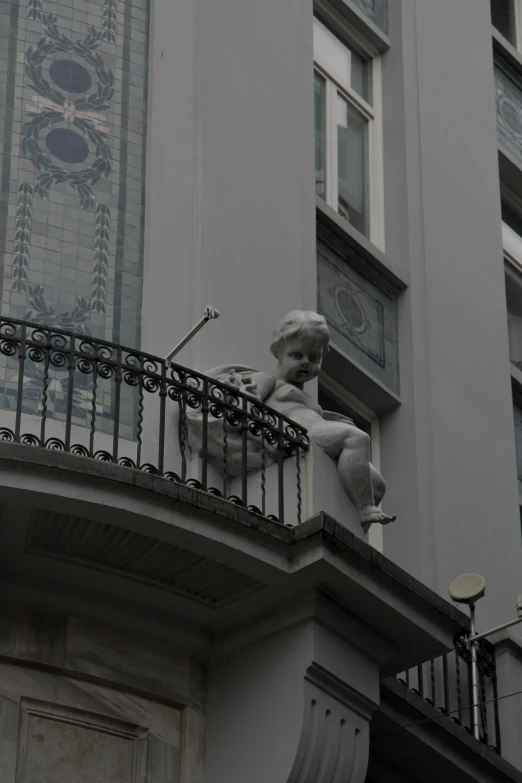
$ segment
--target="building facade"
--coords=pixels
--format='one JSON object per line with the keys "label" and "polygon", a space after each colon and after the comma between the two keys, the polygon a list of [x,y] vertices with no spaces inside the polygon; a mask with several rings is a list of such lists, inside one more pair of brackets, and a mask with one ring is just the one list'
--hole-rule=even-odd
{"label": "building facade", "polygon": [[[0,0],[0,277],[0,529],[1,533],[0,776],[2,783],[382,783],[522,781],[522,631],[519,625],[479,645],[480,722],[473,726],[468,611],[449,602],[448,585],[459,573],[482,573],[488,587],[476,610],[480,632],[511,618],[522,587],[521,501],[522,453],[522,5],[518,0]],[[208,373],[216,365],[271,371],[271,328],[288,310],[318,310],[328,322],[332,341],[312,393],[324,409],[350,416],[372,439],[372,460],[387,481],[384,509],[397,515],[394,524],[364,532],[330,457],[309,442],[305,430]],[[169,363],[164,359],[211,305],[220,310]]]}

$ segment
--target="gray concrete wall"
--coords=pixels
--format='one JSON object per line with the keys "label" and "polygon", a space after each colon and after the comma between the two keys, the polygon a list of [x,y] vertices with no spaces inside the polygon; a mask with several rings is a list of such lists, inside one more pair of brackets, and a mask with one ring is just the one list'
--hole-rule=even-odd
{"label": "gray concrete wall", "polygon": [[[519,589],[520,541],[502,264],[489,0],[416,0],[390,3],[390,50],[383,59],[386,254],[410,275],[411,285],[400,302],[401,409],[382,420],[382,468],[389,485],[387,507],[399,513],[399,521],[385,532],[385,553],[444,595],[451,577],[466,571],[480,571],[488,580],[488,596],[481,606],[483,622],[508,614]],[[272,363],[268,348],[272,324],[290,308],[315,306],[315,234],[313,173],[312,2],[281,3],[276,0],[246,4],[236,0],[157,0],[153,3],[147,185],[148,201],[143,341],[145,349],[164,354],[198,319],[206,303],[221,309],[221,319],[209,325],[179,356],[179,362],[202,369],[235,361],[267,369]]]}
{"label": "gray concrete wall", "polygon": [[180,362],[203,368],[235,361],[270,367],[269,342],[273,325],[288,309],[315,306],[315,205],[313,159],[313,90],[312,1],[282,3],[277,0],[246,4],[240,0],[156,0],[152,19],[151,64],[147,191],[149,195],[146,246],[147,269],[145,273],[143,347],[165,353],[199,318],[203,307],[209,303],[222,311],[220,320],[211,324],[179,357]]}
{"label": "gray concrete wall", "polygon": [[489,0],[416,0],[404,0],[401,5],[391,2],[392,51],[387,55],[385,71],[385,162],[388,253],[409,264],[411,288],[402,305],[401,363],[403,408],[383,423],[383,468],[400,520],[385,535],[385,554],[444,595],[451,579],[459,573],[476,570],[487,578],[488,594],[480,605],[479,622],[483,628],[513,614],[515,594],[520,591],[521,551],[501,243]]}

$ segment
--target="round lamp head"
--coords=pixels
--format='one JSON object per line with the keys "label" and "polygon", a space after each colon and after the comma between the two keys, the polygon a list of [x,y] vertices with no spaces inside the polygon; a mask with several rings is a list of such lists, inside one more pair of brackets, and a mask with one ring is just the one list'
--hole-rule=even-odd
{"label": "round lamp head", "polygon": [[472,604],[485,594],[485,578],[478,574],[464,574],[454,579],[449,586],[449,594],[454,602]]}

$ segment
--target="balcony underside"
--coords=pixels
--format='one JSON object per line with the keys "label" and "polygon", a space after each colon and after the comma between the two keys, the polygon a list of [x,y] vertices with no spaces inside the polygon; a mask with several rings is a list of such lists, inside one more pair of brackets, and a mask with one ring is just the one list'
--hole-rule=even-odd
{"label": "balcony underside", "polygon": [[[165,635],[172,626],[172,637],[180,644],[180,628],[184,628],[183,645],[203,655],[215,654],[221,641],[236,628],[318,589],[329,594],[353,615],[353,632],[370,617],[380,630],[375,637],[375,654],[386,658],[390,674],[436,655],[451,647],[453,635],[463,626],[464,616],[326,515],[319,515],[292,529],[209,494],[128,468],[18,444],[4,444],[0,450],[1,564],[6,599],[71,613],[79,611],[113,623],[117,623],[135,626],[138,615],[143,628]],[[378,588],[367,589],[378,571]],[[390,655],[390,643],[397,651]]]}

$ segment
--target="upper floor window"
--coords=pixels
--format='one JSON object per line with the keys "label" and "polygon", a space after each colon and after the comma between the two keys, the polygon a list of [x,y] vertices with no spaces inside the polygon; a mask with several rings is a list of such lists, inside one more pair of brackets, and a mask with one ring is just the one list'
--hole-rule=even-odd
{"label": "upper floor window", "polygon": [[522,219],[516,211],[502,200],[502,237],[505,262],[505,278],[510,362],[518,368],[522,370]]}
{"label": "upper floor window", "polygon": [[492,25],[514,46],[520,49],[522,43],[520,22],[522,6],[521,0],[490,0]]}
{"label": "upper floor window", "polygon": [[514,263],[522,269],[522,219],[519,214],[503,201],[502,204],[502,237],[504,254],[508,261]]}
{"label": "upper floor window", "polygon": [[380,109],[380,62],[378,58],[371,58],[346,41],[342,41],[316,17],[314,21],[315,101],[315,166],[317,195],[338,211],[340,215],[378,246],[383,246],[382,193],[382,147]]}

